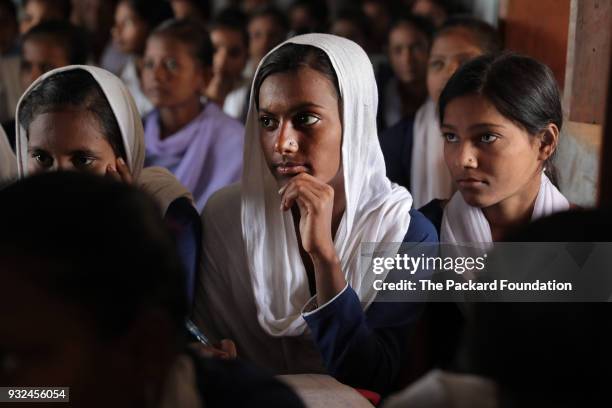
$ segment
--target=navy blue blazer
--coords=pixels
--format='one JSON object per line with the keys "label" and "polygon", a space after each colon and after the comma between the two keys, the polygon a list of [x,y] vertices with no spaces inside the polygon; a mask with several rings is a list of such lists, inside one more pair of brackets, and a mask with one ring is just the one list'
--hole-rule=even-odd
{"label": "navy blue blazer", "polygon": [[390,180],[406,188],[411,191],[410,184],[411,162],[413,143],[413,126],[414,122],[413,118],[409,117],[403,119],[399,122],[386,130],[379,135],[379,139],[385,162],[387,175]]}
{"label": "navy blue blazer", "polygon": [[[383,395],[390,391],[400,370],[403,355],[408,347],[409,336],[424,307],[425,303],[395,302],[375,302],[364,312],[358,296],[349,285],[338,297],[315,312],[304,317],[311,331],[311,335],[321,354],[329,374],[340,381],[353,387],[371,390]],[[410,210],[411,222],[403,242],[438,242],[438,236],[434,227],[418,210]]]}

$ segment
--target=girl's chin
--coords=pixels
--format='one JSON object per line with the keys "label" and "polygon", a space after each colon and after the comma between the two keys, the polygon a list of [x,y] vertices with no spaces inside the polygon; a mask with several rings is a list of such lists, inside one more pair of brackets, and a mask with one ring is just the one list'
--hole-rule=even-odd
{"label": "girl's chin", "polygon": [[462,196],[465,202],[469,205],[473,207],[481,208],[485,208],[493,205],[497,203],[497,201],[491,197],[485,194],[479,193],[475,193],[471,191],[461,191]]}

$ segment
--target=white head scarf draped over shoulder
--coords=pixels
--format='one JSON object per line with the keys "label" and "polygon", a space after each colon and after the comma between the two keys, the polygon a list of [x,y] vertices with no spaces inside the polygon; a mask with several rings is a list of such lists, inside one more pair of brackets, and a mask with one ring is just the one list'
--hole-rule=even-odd
{"label": "white head scarf draped over shoulder", "polygon": [[[461,192],[457,191],[445,207],[441,227],[440,241],[444,243],[462,244],[471,243],[492,243],[493,239],[490,225],[481,209],[467,204],[463,198]],[[570,206],[569,202],[553,184],[546,175],[542,172],[539,192],[535,202],[531,221],[560,212],[567,211]]]}
{"label": "white head scarf draped over shoulder", "polygon": [[[49,71],[40,77],[30,86],[19,100],[16,113],[16,145],[18,173],[21,178],[27,176],[28,160],[28,146],[27,131],[20,124],[18,119],[22,103],[28,94],[36,87],[47,79],[59,73],[76,70],[82,70],[88,72],[100,86],[110,106],[119,126],[126,155],[126,163],[134,180],[157,199],[161,206],[164,213],[171,202],[175,199],[181,197],[186,197],[193,201],[190,193],[169,172],[153,168],[143,169],[145,153],[144,134],[141,118],[132,96],[121,80],[113,74],[103,69],[91,66],[73,65]],[[151,170],[154,174],[148,175]]]}
{"label": "white head scarf draped over shoulder", "polygon": [[[346,279],[367,309],[377,294],[372,286],[374,279],[382,279],[367,271],[372,259],[361,257],[360,244],[368,242],[402,242],[410,224],[411,195],[407,190],[390,182],[386,176],[385,164],[377,136],[376,121],[378,95],[372,65],[366,53],[355,42],[329,34],[309,34],[293,37],[273,50],[268,55],[287,43],[309,45],[323,50],[329,57],[338,79],[342,101],[342,169],[344,177],[346,208],[334,240],[335,247]],[[242,180],[241,207],[242,232],[260,325],[269,334],[275,336],[295,336],[304,333],[306,325],[301,315],[302,308],[311,297],[306,273],[300,254],[291,212],[281,212],[278,185],[268,167],[260,145],[260,126],[252,89],[247,120]]]}
{"label": "white head scarf draped over shoulder", "polygon": [[4,129],[0,125],[0,182],[4,180],[10,179],[15,176],[17,172],[17,168],[16,159],[14,154],[9,143],[6,135]]}

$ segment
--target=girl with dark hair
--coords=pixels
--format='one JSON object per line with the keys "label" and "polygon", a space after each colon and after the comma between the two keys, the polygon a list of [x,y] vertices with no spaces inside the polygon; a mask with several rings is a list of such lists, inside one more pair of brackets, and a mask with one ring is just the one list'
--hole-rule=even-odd
{"label": "girl with dark hair", "polygon": [[164,167],[171,171],[193,194],[198,210],[202,210],[209,196],[217,190],[239,180],[242,167],[242,156],[244,129],[239,122],[225,114],[217,104],[202,99],[202,92],[211,81],[213,52],[207,31],[200,23],[194,20],[170,20],[156,29],[147,42],[143,70],[143,83],[145,92],[157,108],[145,117],[146,164]]}
{"label": "girl with dark hair", "polygon": [[377,277],[368,271],[373,254],[361,254],[360,245],[365,242],[389,243],[437,241],[435,231],[419,212],[410,210],[412,201],[408,190],[388,182],[376,132],[377,93],[373,70],[366,53],[354,42],[328,34],[309,34],[292,38],[268,54],[259,66],[253,85],[246,131],[242,183],[221,190],[212,196],[203,212],[204,252],[199,291],[196,295],[195,319],[206,333],[217,339],[225,337],[235,340],[241,356],[278,373],[328,373],[349,385],[384,393],[388,391],[396,378],[404,351],[408,346],[408,336],[421,308],[413,303],[379,303],[373,282]]}
{"label": "girl with dark hair", "polygon": [[191,18],[195,19],[205,24],[209,21],[210,18],[212,2],[209,0],[169,0],[173,10],[175,19]]}
{"label": "girl with dark hair", "polygon": [[72,4],[70,0],[26,0],[22,2],[23,12],[20,23],[20,30],[21,34],[25,34],[27,32],[33,27],[44,21],[55,20],[69,21],[72,10]]}
{"label": "girl with dark hair", "polygon": [[[477,242],[483,243],[503,240],[510,232],[532,220],[569,209],[568,201],[551,182],[552,167],[551,160],[558,145],[562,121],[562,109],[558,86],[550,69],[532,58],[511,54],[498,56],[484,56],[467,63],[455,73],[442,92],[439,103],[439,115],[444,142],[444,158],[458,190],[445,206],[441,224],[441,240],[450,243]],[[440,202],[429,205],[437,205],[440,213]]]}
{"label": "girl with dark hair", "polygon": [[122,0],[118,3],[115,13],[115,24],[112,30],[114,40],[122,52],[130,56],[120,75],[121,79],[125,82],[133,96],[139,111],[142,116],[151,111],[153,106],[143,93],[140,82],[140,73],[142,65],[142,60],[148,35],[162,22],[173,17],[173,11],[168,1],[164,0]]}
{"label": "girl with dark hair", "polygon": [[130,184],[135,183],[155,197],[167,222],[173,229],[185,266],[190,274],[189,285],[191,289],[199,254],[200,228],[198,214],[194,207],[192,196],[168,170],[156,166],[143,169],[145,152],[143,127],[133,99],[121,80],[107,71],[92,66],[69,66],[51,71],[38,78],[24,94],[17,107],[17,135],[16,144],[18,173],[20,177],[38,173],[56,171],[74,171],[91,173],[112,178]]}
{"label": "girl with dark hair", "polygon": [[239,362],[202,357],[189,346],[184,327],[188,309],[182,266],[155,203],[147,196],[132,186],[81,173],[57,172],[29,177],[0,190],[0,311],[0,383],[4,386],[69,386],[70,407],[155,407],[159,408],[216,407],[303,407],[298,398],[288,387],[277,380]]}
{"label": "girl with dark hair", "polygon": [[443,144],[441,138],[436,106],[440,93],[453,73],[465,62],[480,55],[499,52],[501,47],[497,31],[493,27],[486,23],[471,17],[452,18],[440,29],[434,35],[427,68],[427,88],[429,97],[417,111],[414,117],[405,118],[381,135],[381,144],[387,168],[387,175],[393,181],[408,188],[412,193],[415,205],[418,209],[433,199],[448,199],[455,189],[443,158]]}

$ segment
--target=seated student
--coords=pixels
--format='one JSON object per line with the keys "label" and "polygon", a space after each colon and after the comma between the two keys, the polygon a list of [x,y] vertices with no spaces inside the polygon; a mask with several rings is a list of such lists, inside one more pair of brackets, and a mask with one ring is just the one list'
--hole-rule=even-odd
{"label": "seated student", "polygon": [[157,108],[145,118],[146,164],[164,167],[170,170],[193,194],[197,208],[201,211],[209,196],[218,189],[239,180],[242,166],[242,153],[244,130],[241,124],[223,113],[215,103],[202,101],[201,92],[210,80],[212,53],[212,48],[206,31],[200,23],[192,20],[171,20],[158,27],[152,34],[147,42],[143,71],[143,83],[145,91]]}
{"label": "seated student", "polygon": [[[480,303],[471,304],[466,335],[458,359],[462,364],[453,372],[446,370],[434,370],[401,392],[388,399],[383,408],[420,407],[424,408],[469,407],[584,407],[585,397],[606,407],[610,399],[607,376],[612,360],[609,344],[612,339],[612,326],[608,323],[610,311],[609,303],[510,303]],[[587,243],[612,241],[612,214],[609,209],[561,212],[535,221],[509,237],[511,242],[540,242]]]}
{"label": "seated student", "polygon": [[90,65],[95,65],[107,70],[116,75],[120,74],[121,70],[127,62],[127,55],[122,53],[112,39],[112,29],[114,22],[115,9],[119,0],[73,0],[73,10],[71,21],[76,25],[83,28],[87,33],[92,51]]}
{"label": "seated student", "polygon": [[11,179],[16,175],[17,171],[16,159],[7,137],[1,125],[0,128],[0,183],[4,180]]}
{"label": "seated student", "polygon": [[20,31],[23,35],[30,30],[34,26],[39,24],[44,21],[57,20],[69,21],[71,16],[72,8],[71,0],[24,0],[22,3],[22,7],[23,11],[20,23]]}
{"label": "seated student", "polygon": [[[80,29],[67,21],[53,20],[43,22],[33,27],[22,37],[20,77],[22,89],[26,89],[39,77],[46,72],[63,66],[86,64],[90,50],[87,42],[85,33]],[[15,120],[2,123],[8,135],[11,146],[15,149]]]}
{"label": "seated student", "polygon": [[419,108],[427,99],[427,65],[433,32],[433,28],[428,20],[419,17],[405,16],[394,21],[389,30],[387,46],[389,60],[393,74],[381,87],[380,93],[379,118],[379,129],[383,130],[395,124],[404,118],[412,119]]}
{"label": "seated student", "polygon": [[429,98],[419,109],[414,118],[405,118],[381,135],[380,139],[389,178],[393,181],[408,188],[413,195],[415,207],[419,208],[435,198],[445,199],[451,196],[455,188],[443,158],[443,141],[440,137],[440,130],[437,115],[437,101],[446,83],[457,68],[470,59],[483,54],[498,52],[501,48],[497,31],[488,24],[473,18],[463,17],[450,19],[440,30],[435,33],[429,58],[427,73],[427,85]]}
{"label": "seated student", "polygon": [[11,313],[0,313],[0,383],[4,386],[55,386],[70,387],[70,407],[211,407],[276,406],[303,407],[298,398],[287,386],[239,362],[201,357],[188,346],[183,327],[188,310],[184,289],[184,275],[170,236],[165,229],[154,202],[133,187],[92,175],[69,172],[59,172],[34,176],[20,181],[0,191],[0,309]]}
{"label": "seated student", "polygon": [[206,95],[210,101],[214,102],[221,107],[225,113],[244,124],[248,102],[249,80],[242,75],[247,63],[249,46],[249,37],[246,27],[246,17],[242,12],[232,9],[225,9],[217,15],[210,26],[210,37],[214,51],[213,58],[213,75],[206,88]]}
{"label": "seated student", "polygon": [[142,60],[148,35],[162,22],[173,17],[172,9],[167,1],[163,0],[121,0],[117,6],[115,14],[115,24],[112,30],[113,37],[121,52],[129,55],[126,65],[122,69],[120,77],[126,84],[135,101],[141,116],[144,116],[153,109],[153,105],[144,94],[141,85],[141,78]]}
{"label": "seated student", "polygon": [[[144,157],[144,134],[139,115],[131,95],[119,78],[104,70],[89,66],[69,66],[51,71],[37,79],[25,93],[17,108],[19,127],[17,131],[17,151],[19,176],[49,171],[68,170],[93,173],[103,175],[130,183],[136,183],[155,197],[166,220],[175,230],[175,236],[181,252],[194,241],[199,242],[198,236],[200,226],[198,214],[193,205],[191,194],[168,172],[163,169],[143,169]],[[193,282],[198,249],[185,252],[183,259]]]}
{"label": "seated student", "polygon": [[85,32],[67,21],[46,21],[35,26],[22,37],[21,66],[22,85],[25,90],[41,75],[53,69],[69,65],[83,65],[87,62],[90,51]]}
{"label": "seated student", "polygon": [[249,41],[249,59],[242,75],[247,78],[251,78],[255,75],[255,70],[264,56],[276,46],[285,40],[289,31],[289,23],[287,17],[283,11],[273,6],[266,6],[255,9],[250,15],[248,25]]}
{"label": "seated student", "polygon": [[411,11],[414,15],[418,15],[430,19],[434,25],[438,28],[442,27],[448,19],[457,14],[461,14],[466,11],[461,6],[459,2],[455,0],[415,0],[411,6]]}
{"label": "seated student", "polygon": [[171,5],[174,13],[174,18],[178,19],[189,18],[193,18],[203,23],[207,23],[210,17],[211,9],[212,4],[210,0],[170,0]]}
{"label": "seated student", "polygon": [[367,19],[364,13],[358,8],[341,8],[336,14],[330,26],[329,33],[338,36],[346,38],[356,43],[366,51],[369,47],[369,42],[370,38]]}
{"label": "seated student", "polygon": [[372,68],[367,55],[358,45],[346,39],[326,34],[309,34],[292,38],[261,62],[254,82],[245,138],[245,162],[241,183],[221,190],[210,199],[203,213],[204,255],[194,313],[195,320],[205,332],[215,338],[235,339],[240,356],[279,373],[327,373],[352,386],[384,393],[388,391],[397,374],[408,336],[421,308],[417,304],[375,302],[376,292],[373,288],[373,275],[365,271],[371,260],[361,254],[361,242],[428,242],[438,240],[435,231],[419,212],[410,210],[412,201],[409,192],[387,180],[376,134],[376,85]]}
{"label": "seated student", "polygon": [[0,0],[0,124],[13,119],[16,104],[22,92],[19,81],[19,37],[17,8],[15,4],[12,0]]}
{"label": "seated student", "polygon": [[441,242],[460,243],[474,242],[485,243],[503,240],[508,233],[538,218],[570,209],[569,203],[547,176],[553,173],[551,160],[558,144],[563,116],[558,86],[550,69],[532,58],[510,54],[498,56],[483,56],[469,62],[457,71],[444,88],[439,101],[439,116],[444,144],[444,158],[458,190],[447,203],[436,199],[427,205],[427,214],[440,230]]}
{"label": "seated student", "polygon": [[289,5],[288,14],[290,29],[289,37],[296,35],[309,33],[324,32],[328,24],[329,8],[325,0],[295,0]]}
{"label": "seated student", "polygon": [[371,48],[368,50],[370,54],[383,54],[383,48],[386,43],[389,28],[391,24],[395,10],[390,2],[386,0],[363,0],[361,3],[362,10],[367,17],[370,27],[370,31],[372,36],[370,44]]}

